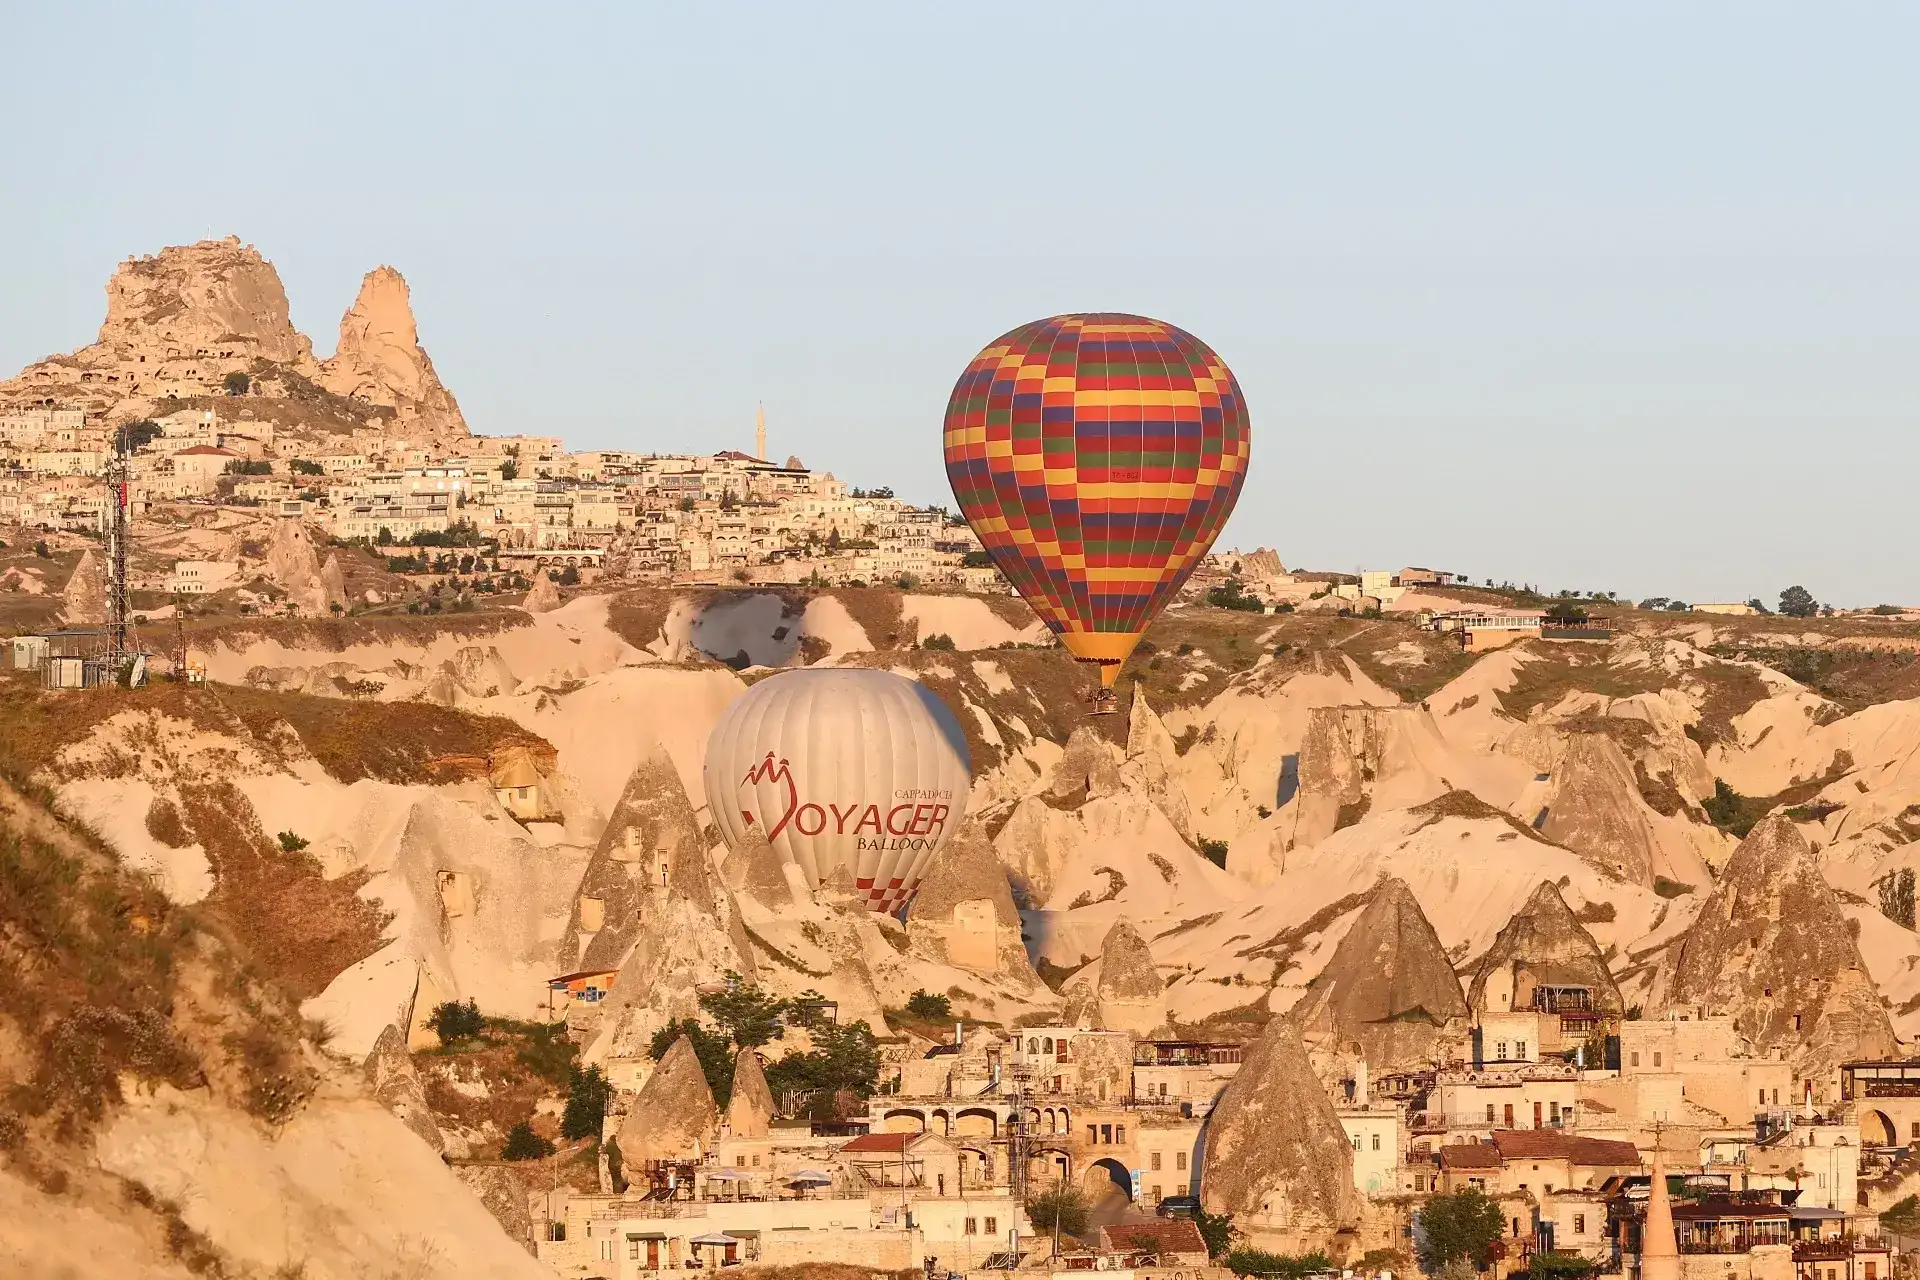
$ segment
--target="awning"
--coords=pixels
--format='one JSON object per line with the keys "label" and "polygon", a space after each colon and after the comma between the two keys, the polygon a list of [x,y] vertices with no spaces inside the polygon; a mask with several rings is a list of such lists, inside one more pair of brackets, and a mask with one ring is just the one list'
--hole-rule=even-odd
{"label": "awning", "polygon": [[668,1238],[662,1232],[628,1232],[625,1237],[630,1241],[653,1240],[659,1240],[663,1241]]}
{"label": "awning", "polygon": [[711,1232],[693,1238],[688,1242],[693,1245],[714,1246],[720,1246],[733,1245],[738,1243],[735,1237],[722,1232]]}

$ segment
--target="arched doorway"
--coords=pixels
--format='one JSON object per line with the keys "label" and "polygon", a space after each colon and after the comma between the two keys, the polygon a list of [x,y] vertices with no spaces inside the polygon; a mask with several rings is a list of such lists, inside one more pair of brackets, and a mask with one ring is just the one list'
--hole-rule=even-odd
{"label": "arched doorway", "polygon": [[1880,1110],[1868,1110],[1861,1113],[1860,1126],[1863,1144],[1869,1146],[1899,1146],[1898,1132],[1891,1118]]}
{"label": "arched doorway", "polygon": [[1091,1208],[1100,1209],[1123,1208],[1132,1202],[1132,1176],[1120,1161],[1109,1157],[1100,1159],[1086,1166],[1082,1176],[1082,1187]]}

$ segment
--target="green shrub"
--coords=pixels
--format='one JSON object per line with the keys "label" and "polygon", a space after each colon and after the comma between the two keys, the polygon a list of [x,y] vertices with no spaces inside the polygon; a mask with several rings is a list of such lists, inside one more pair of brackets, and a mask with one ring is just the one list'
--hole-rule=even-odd
{"label": "green shrub", "polygon": [[449,1001],[436,1005],[429,1016],[427,1026],[447,1045],[479,1036],[485,1031],[486,1021],[473,1000],[469,999],[464,1003]]}
{"label": "green shrub", "polygon": [[511,1128],[501,1153],[502,1159],[510,1161],[519,1161],[540,1159],[554,1154],[556,1147],[553,1142],[536,1134],[528,1122],[522,1121]]}
{"label": "green shrub", "polygon": [[576,1067],[572,1073],[568,1095],[561,1123],[561,1136],[571,1139],[598,1138],[603,1128],[606,1108],[611,1096],[611,1085],[597,1066],[590,1066],[583,1071]]}
{"label": "green shrub", "polygon": [[1050,1232],[1057,1226],[1060,1232],[1070,1235],[1078,1235],[1086,1229],[1088,1221],[1088,1208],[1084,1197],[1075,1186],[1056,1184],[1045,1189],[1029,1200],[1027,1207],[1029,1216],[1037,1231]]}
{"label": "green shrub", "polygon": [[951,1001],[947,995],[930,993],[924,990],[916,990],[906,1003],[906,1011],[912,1016],[931,1021],[945,1021],[952,1017]]}
{"label": "green shrub", "polygon": [[932,651],[951,652],[956,651],[956,646],[951,636],[943,633],[937,633],[927,637],[921,641],[921,648]]}
{"label": "green shrub", "polygon": [[289,855],[305,851],[309,846],[309,841],[290,830],[279,832],[277,838],[281,850]]}

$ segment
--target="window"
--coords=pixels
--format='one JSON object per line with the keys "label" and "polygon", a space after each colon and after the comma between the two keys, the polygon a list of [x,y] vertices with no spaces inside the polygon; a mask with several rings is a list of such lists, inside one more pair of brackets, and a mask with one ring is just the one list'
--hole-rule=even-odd
{"label": "window", "polygon": [[1576,1235],[1584,1235],[1586,1231],[1586,1219],[1584,1213],[1577,1213],[1573,1215],[1572,1224],[1573,1233]]}
{"label": "window", "polygon": [[1168,1096],[1168,1084],[1164,1081],[1159,1083],[1158,1088],[1158,1096],[1164,1098]]}
{"label": "window", "polygon": [[1126,1141],[1126,1128],[1124,1124],[1116,1125],[1115,1132],[1115,1142],[1123,1145]]}
{"label": "window", "polygon": [[1779,1092],[1777,1088],[1773,1090],[1772,1102],[1775,1106],[1779,1105]]}
{"label": "window", "polygon": [[1381,1141],[1380,1134],[1377,1132],[1371,1135],[1371,1149],[1376,1152],[1381,1151]]}
{"label": "window", "polygon": [[973,1217],[966,1217],[964,1223],[963,1234],[971,1236],[978,1234],[977,1227],[977,1220]]}
{"label": "window", "polygon": [[1088,1142],[1095,1145],[1099,1140],[1098,1126],[1093,1124],[1087,1125],[1088,1133]]}
{"label": "window", "polygon": [[1162,1199],[1162,1189],[1160,1184],[1152,1184],[1150,1188],[1150,1195],[1152,1200],[1156,1202]]}
{"label": "window", "polygon": [[1654,1051],[1652,1058],[1652,1064],[1656,1069],[1662,1067],[1662,1055],[1660,1051]]}
{"label": "window", "polygon": [[742,1168],[746,1167],[746,1159],[745,1155],[736,1155],[736,1168]]}
{"label": "window", "polygon": [[[1151,1153],[1149,1157],[1149,1166],[1151,1171],[1160,1171],[1162,1167],[1162,1153],[1157,1151]],[[1915,1127],[1920,1128],[1920,1124]]]}
{"label": "window", "polygon": [[1515,1056],[1523,1060],[1527,1058],[1527,1042],[1519,1040],[1516,1044]]}
{"label": "window", "polygon": [[751,1163],[753,1167],[759,1167],[761,1163],[761,1158],[759,1154],[754,1154],[751,1159]]}
{"label": "window", "polygon": [[1361,1136],[1356,1134],[1351,1137],[1351,1144],[1355,1152],[1361,1151],[1362,1147],[1362,1141]]}
{"label": "window", "polygon": [[1495,1119],[1495,1108],[1494,1104],[1490,1103],[1486,1107],[1486,1123],[1490,1125],[1494,1123]]}
{"label": "window", "polygon": [[638,1260],[640,1255],[639,1250],[639,1240],[630,1238],[628,1260]]}
{"label": "window", "polygon": [[997,1218],[990,1216],[984,1219],[984,1233],[990,1236],[997,1235]]}
{"label": "window", "polygon": [[[1183,1171],[1187,1169],[1187,1153],[1184,1151],[1175,1152],[1176,1170]],[[1182,1187],[1181,1194],[1185,1194],[1184,1184]]]}
{"label": "window", "polygon": [[1758,1091],[1758,1104],[1764,1106],[1767,1098],[1766,1090],[1763,1088]]}
{"label": "window", "polygon": [[1630,1066],[1637,1067],[1640,1065],[1640,1055],[1638,1051],[1635,1051],[1630,1054]]}
{"label": "window", "polygon": [[1100,1143],[1111,1145],[1113,1140],[1112,1126],[1104,1124],[1100,1126]]}
{"label": "window", "polygon": [[1497,1059],[1503,1061],[1507,1059],[1508,1055],[1508,1046],[1506,1041],[1502,1040],[1497,1042]]}
{"label": "window", "polygon": [[1189,1194],[1189,1184],[1184,1182],[1176,1184],[1175,1194],[1183,1196]]}

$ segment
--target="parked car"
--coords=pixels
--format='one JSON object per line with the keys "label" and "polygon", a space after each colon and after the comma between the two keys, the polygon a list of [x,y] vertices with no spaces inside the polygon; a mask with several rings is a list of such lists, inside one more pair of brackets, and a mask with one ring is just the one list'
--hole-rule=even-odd
{"label": "parked car", "polygon": [[1188,1195],[1176,1195],[1161,1199],[1157,1207],[1158,1216],[1165,1218],[1194,1218],[1199,1211],[1200,1203],[1196,1196]]}

